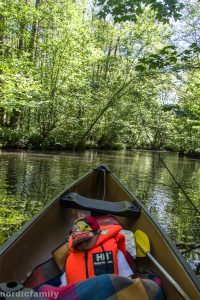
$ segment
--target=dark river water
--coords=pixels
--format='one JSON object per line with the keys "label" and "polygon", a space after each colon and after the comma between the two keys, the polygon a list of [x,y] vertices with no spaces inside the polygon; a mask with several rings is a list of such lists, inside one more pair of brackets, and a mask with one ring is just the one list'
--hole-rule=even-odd
{"label": "dark river water", "polygon": [[[200,267],[199,263],[200,255],[200,236],[199,223],[200,217],[191,203],[187,200],[157,156],[156,152],[144,151],[136,151],[132,152],[122,151],[98,152],[100,151],[84,151],[86,152],[52,153],[14,152],[0,152],[0,244],[2,244],[18,229],[50,200],[54,196],[66,186],[99,164],[106,164],[111,170],[122,182],[152,213],[173,241],[178,245],[179,249],[183,252],[185,257],[199,275]],[[174,153],[162,152],[161,155],[170,170],[189,196],[196,207],[200,210],[200,160],[186,157],[181,157]]]}

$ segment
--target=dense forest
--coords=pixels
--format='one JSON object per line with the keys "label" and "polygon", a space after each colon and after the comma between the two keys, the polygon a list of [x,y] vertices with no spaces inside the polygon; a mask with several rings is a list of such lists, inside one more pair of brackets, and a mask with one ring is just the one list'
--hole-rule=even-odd
{"label": "dense forest", "polygon": [[189,154],[200,153],[200,3],[196,1],[159,1],[151,0],[135,1],[125,0],[121,1],[63,0],[2,0],[0,4],[0,54],[1,58],[0,79],[0,147],[8,147],[54,149],[77,148],[81,147],[123,149],[121,148],[166,149]]}

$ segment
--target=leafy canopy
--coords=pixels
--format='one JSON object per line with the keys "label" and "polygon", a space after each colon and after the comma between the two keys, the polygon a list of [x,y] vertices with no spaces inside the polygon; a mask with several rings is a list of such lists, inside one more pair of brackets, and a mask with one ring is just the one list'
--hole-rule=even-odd
{"label": "leafy canopy", "polygon": [[176,20],[181,16],[180,12],[184,5],[176,0],[165,0],[161,1],[157,0],[127,0],[96,0],[97,4],[99,5],[100,9],[99,14],[98,12],[99,17],[105,19],[109,15],[113,16],[114,22],[131,21],[136,21],[137,17],[143,13],[144,9],[148,6],[155,11],[155,15],[158,20],[164,22],[162,23],[167,23],[172,16]]}

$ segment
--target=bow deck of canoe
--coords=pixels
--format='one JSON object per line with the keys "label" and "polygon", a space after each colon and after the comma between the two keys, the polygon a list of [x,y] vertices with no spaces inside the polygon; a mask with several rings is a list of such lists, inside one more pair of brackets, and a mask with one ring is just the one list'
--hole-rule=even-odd
{"label": "bow deck of canoe", "polygon": [[[39,213],[31,220],[27,223],[8,241],[3,245],[0,251],[0,282],[6,282],[12,280],[16,280],[21,283],[24,283],[36,267],[46,261],[52,258],[52,252],[60,245],[66,241],[66,237],[74,220],[78,218],[81,214],[104,215],[106,214],[113,215],[117,218],[124,228],[134,232],[139,229],[147,235],[150,241],[151,250],[151,254],[159,263],[175,280],[184,292],[188,295],[189,299],[199,299],[200,284],[198,279],[182,256],[149,212],[143,206],[117,179],[106,167],[100,166],[87,174],[62,192],[54,199]],[[148,257],[137,257],[136,263],[139,270],[146,268],[152,270],[161,277],[162,285],[167,299],[183,299],[178,291]]]}

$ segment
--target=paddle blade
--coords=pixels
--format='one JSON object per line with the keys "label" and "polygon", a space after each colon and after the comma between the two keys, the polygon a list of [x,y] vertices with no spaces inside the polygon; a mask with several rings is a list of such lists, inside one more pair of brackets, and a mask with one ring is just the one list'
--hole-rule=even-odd
{"label": "paddle blade", "polygon": [[150,244],[148,236],[142,231],[140,230],[136,230],[136,232],[134,233],[136,244],[136,251],[137,257],[145,257],[148,251],[149,253],[150,251]]}

